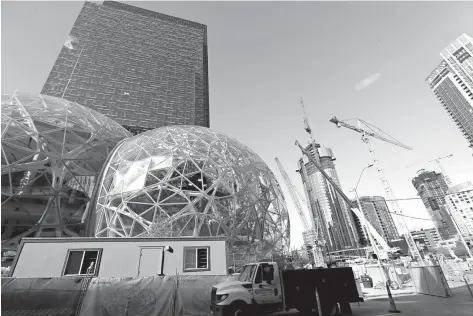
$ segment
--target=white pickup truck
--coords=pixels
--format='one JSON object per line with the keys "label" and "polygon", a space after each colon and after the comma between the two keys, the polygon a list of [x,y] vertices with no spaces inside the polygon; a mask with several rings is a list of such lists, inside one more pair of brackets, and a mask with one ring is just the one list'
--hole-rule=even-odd
{"label": "white pickup truck", "polygon": [[[218,284],[212,288],[211,299],[211,314],[218,316],[235,316],[265,314],[270,314],[275,312],[286,311],[296,308],[303,314],[310,314],[313,309],[321,311],[323,315],[351,314],[350,303],[364,301],[358,291],[352,269],[348,268],[338,268],[302,270],[283,270],[274,262],[259,262],[245,265],[239,276],[237,281],[229,281]],[[315,293],[317,288],[318,298]]]}

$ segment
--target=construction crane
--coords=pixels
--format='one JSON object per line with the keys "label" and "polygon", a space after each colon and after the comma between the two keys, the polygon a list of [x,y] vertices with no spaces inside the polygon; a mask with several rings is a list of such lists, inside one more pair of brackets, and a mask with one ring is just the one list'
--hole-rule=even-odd
{"label": "construction crane", "polygon": [[448,187],[451,187],[452,183],[450,179],[444,169],[440,161],[440,160],[449,158],[453,157],[453,154],[448,155],[443,157],[439,157],[429,161],[427,162],[436,162],[438,167],[439,168],[446,183]]}
{"label": "construction crane", "polygon": [[[303,212],[303,209],[301,203],[303,201],[302,197],[293,184],[285,170],[277,157],[276,156],[275,160],[282,176],[288,189],[292,199],[295,205],[299,215],[299,217],[304,227],[304,230],[307,231],[311,229],[306,217]],[[317,230],[317,227],[314,227],[315,230]]]}
{"label": "construction crane", "polygon": [[[300,97],[300,101],[303,113],[303,117],[304,127],[305,131],[309,134],[310,144],[312,145],[313,157],[316,161],[320,160],[317,153],[317,147],[320,147],[320,145],[316,144],[313,135],[312,130],[310,126],[307,112],[302,97]],[[356,237],[357,234],[351,219],[349,216],[348,211],[345,215],[345,220],[348,224],[351,231],[351,234],[349,234],[349,238],[352,244],[359,246],[359,243]]]}
{"label": "construction crane", "polygon": [[454,156],[454,154],[452,154],[445,156],[436,158],[428,161],[424,160],[419,162],[412,163],[403,167],[404,168],[410,168],[421,165],[422,164],[436,162],[437,166],[443,177],[448,187],[450,187],[452,183],[448,175],[442,165],[440,160],[450,158]]}
{"label": "construction crane", "polygon": [[412,150],[412,148],[402,143],[380,129],[372,125],[361,119],[357,118],[357,126],[349,124],[345,121],[338,120],[336,116],[332,116],[330,122],[335,124],[339,128],[344,127],[362,134],[362,140],[368,148],[370,154],[373,160],[374,165],[379,173],[380,179],[386,194],[391,203],[394,212],[398,217],[398,222],[401,228],[405,233],[407,243],[411,252],[412,257],[422,258],[412,236],[402,215],[402,211],[399,206],[388,181],[380,164],[374,149],[369,138],[372,137],[397,146],[408,150]]}
{"label": "construction crane", "polygon": [[[317,219],[314,223],[315,224],[313,229],[310,226],[304,214],[301,202],[307,206],[302,197],[293,184],[285,170],[277,157],[276,156],[275,160],[282,176],[285,182],[287,188],[296,208],[305,231],[311,233],[312,237],[308,242],[304,240],[305,245],[308,249],[310,248],[306,246],[311,246],[314,260],[316,266],[321,267],[325,266],[322,248],[324,244],[323,238],[319,237],[320,229],[316,223],[318,223]],[[310,210],[310,207],[307,208]]]}

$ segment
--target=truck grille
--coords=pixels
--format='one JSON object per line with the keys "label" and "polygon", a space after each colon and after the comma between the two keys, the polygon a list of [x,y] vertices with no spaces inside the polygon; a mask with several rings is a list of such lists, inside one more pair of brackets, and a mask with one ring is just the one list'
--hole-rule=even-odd
{"label": "truck grille", "polygon": [[211,301],[212,303],[216,302],[216,293],[217,289],[214,287],[212,287],[211,296]]}

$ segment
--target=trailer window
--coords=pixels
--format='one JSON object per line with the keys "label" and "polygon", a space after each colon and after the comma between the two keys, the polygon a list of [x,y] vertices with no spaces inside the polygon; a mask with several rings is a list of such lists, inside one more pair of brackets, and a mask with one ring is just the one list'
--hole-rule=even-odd
{"label": "trailer window", "polygon": [[184,271],[210,271],[210,258],[209,253],[210,247],[184,247]]}
{"label": "trailer window", "polygon": [[65,269],[63,275],[87,275],[87,270],[91,265],[92,267],[90,274],[96,276],[98,271],[98,266],[102,249],[93,249],[89,250],[69,250],[66,258],[66,262]]}

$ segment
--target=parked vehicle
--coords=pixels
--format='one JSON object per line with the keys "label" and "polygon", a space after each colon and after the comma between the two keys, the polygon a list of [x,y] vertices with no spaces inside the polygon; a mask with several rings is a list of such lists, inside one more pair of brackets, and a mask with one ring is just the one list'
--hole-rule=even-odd
{"label": "parked vehicle", "polygon": [[[364,301],[358,291],[352,269],[348,267],[338,268],[323,268],[307,270],[284,270],[274,262],[259,262],[244,266],[237,281],[229,281],[218,284],[212,288],[211,299],[211,311],[212,315],[228,316],[257,315],[285,311],[296,308],[303,314],[308,314],[319,309],[318,302],[323,316],[328,315],[336,315],[341,312],[351,314],[350,303]],[[316,289],[318,293],[317,298]]]}

